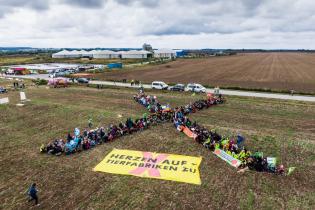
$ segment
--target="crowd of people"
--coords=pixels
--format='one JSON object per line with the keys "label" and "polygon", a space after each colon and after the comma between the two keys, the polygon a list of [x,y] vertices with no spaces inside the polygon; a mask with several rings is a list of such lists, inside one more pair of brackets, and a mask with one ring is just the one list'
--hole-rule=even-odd
{"label": "crowd of people", "polygon": [[59,155],[64,154],[68,155],[72,154],[76,152],[80,152],[84,150],[88,150],[98,145],[108,142],[112,141],[120,137],[131,134],[135,132],[141,131],[147,128],[151,123],[152,119],[148,117],[144,116],[144,117],[133,120],[129,117],[125,122],[121,122],[117,125],[110,124],[110,125],[106,127],[102,127],[94,129],[86,129],[81,133],[79,129],[75,128],[74,134],[72,136],[69,132],[66,139],[56,139],[46,145],[42,145],[40,149],[41,152],[55,155]]}
{"label": "crowd of people", "polygon": [[142,92],[133,98],[139,103],[145,107],[151,112],[160,115],[167,113],[167,120],[171,119],[176,129],[182,131],[186,127],[194,134],[193,136],[194,140],[206,148],[213,151],[216,149],[221,149],[231,156],[241,161],[240,169],[248,169],[263,172],[267,172],[280,174],[284,174],[284,169],[283,165],[276,166],[275,164],[270,164],[265,156],[263,158],[263,153],[259,152],[251,153],[244,145],[245,137],[238,133],[235,137],[222,136],[214,130],[209,130],[197,124],[197,122],[192,122],[187,116],[187,115],[214,105],[224,103],[223,97],[219,94],[215,95],[211,94],[207,94],[207,99],[196,101],[185,106],[176,107],[175,109],[170,109],[169,106],[161,106],[157,100],[156,96],[147,96]]}
{"label": "crowd of people", "polygon": [[171,109],[169,105],[161,105],[156,96],[145,95],[143,91],[141,91],[136,95],[134,95],[134,100],[146,108],[150,114],[145,114],[140,118],[133,120],[129,117],[125,122],[121,122],[117,125],[110,124],[109,126],[92,129],[86,129],[81,133],[79,129],[75,128],[73,136],[69,132],[66,139],[56,139],[47,145],[42,145],[40,151],[50,154],[57,155],[65,154],[67,155],[84,150],[89,150],[97,145],[111,141],[122,136],[129,135],[135,132],[143,131],[152,125],[165,122],[172,122],[178,131],[183,131],[184,128],[190,130],[194,135],[194,140],[209,150],[221,149],[234,158],[240,160],[242,164],[239,168],[280,174],[284,174],[284,169],[283,165],[278,166],[268,163],[267,159],[260,152],[252,153],[244,147],[245,138],[241,134],[231,137],[223,136],[219,134],[214,130],[209,130],[190,120],[187,115],[203,109],[208,108],[214,105],[224,103],[222,95],[207,94],[207,99],[202,100],[198,100],[185,106],[176,107],[175,109]]}
{"label": "crowd of people", "polygon": [[[278,168],[274,163],[269,163],[266,157],[263,157],[263,153],[259,152],[251,153],[244,145],[245,137],[240,134],[231,137],[219,135],[215,130],[209,130],[192,121],[187,117],[187,111],[182,107],[175,109],[173,119],[173,123],[176,129],[182,132],[185,128],[190,130],[194,134],[193,137],[197,143],[201,144],[206,148],[212,151],[216,149],[221,149],[234,158],[241,161],[242,164],[240,165],[239,169],[248,169],[257,171],[262,172],[267,172],[280,174],[284,174],[285,170],[283,165],[279,165]],[[198,108],[200,109],[209,107],[204,103],[200,104],[204,104]],[[189,113],[193,111],[188,112]]]}

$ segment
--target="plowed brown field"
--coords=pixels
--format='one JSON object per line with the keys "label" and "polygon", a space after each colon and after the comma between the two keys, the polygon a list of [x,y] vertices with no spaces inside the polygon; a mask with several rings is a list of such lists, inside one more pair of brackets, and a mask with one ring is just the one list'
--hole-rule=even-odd
{"label": "plowed brown field", "polygon": [[134,79],[146,82],[151,82],[155,80],[161,80],[170,83],[185,83],[194,82],[212,86],[231,87],[252,88],[280,90],[293,90],[301,92],[315,93],[315,54],[299,53],[251,53],[249,54],[240,54],[235,56],[223,57],[217,57],[202,59],[179,59],[173,62],[161,65],[151,66],[129,70],[108,72],[98,76],[106,80],[111,79],[119,80],[124,79]]}

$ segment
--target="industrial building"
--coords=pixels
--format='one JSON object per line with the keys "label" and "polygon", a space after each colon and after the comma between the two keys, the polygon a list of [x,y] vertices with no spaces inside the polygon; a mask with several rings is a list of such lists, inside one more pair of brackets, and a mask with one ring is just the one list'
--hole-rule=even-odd
{"label": "industrial building", "polygon": [[98,59],[109,59],[120,58],[119,53],[113,51],[107,50],[96,50],[98,51],[94,50],[96,51],[91,51],[92,55],[93,58]]}
{"label": "industrial building", "polygon": [[176,58],[176,51],[175,51],[171,49],[157,49],[159,50],[154,50],[154,57],[157,58]]}
{"label": "industrial building", "polygon": [[113,59],[117,58],[128,59],[145,59],[153,57],[153,53],[148,51],[143,50],[139,50],[121,51],[117,52],[109,50],[95,50],[89,51],[81,50],[79,51],[75,50],[71,51],[63,50],[63,51],[56,53],[52,55],[52,58],[85,58],[106,59]]}
{"label": "industrial building", "polygon": [[121,54],[121,58],[132,59],[143,59],[150,58],[152,57],[152,53],[148,51],[142,50],[131,50],[129,51],[122,51]]}

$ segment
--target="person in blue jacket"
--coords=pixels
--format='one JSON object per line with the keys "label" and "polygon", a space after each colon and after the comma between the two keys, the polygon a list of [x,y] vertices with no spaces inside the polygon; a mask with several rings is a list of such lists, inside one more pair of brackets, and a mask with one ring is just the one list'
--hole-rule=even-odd
{"label": "person in blue jacket", "polygon": [[29,198],[28,202],[30,202],[34,200],[35,200],[35,205],[39,205],[38,201],[38,197],[37,194],[38,190],[36,188],[36,183],[33,183],[29,189],[28,192]]}

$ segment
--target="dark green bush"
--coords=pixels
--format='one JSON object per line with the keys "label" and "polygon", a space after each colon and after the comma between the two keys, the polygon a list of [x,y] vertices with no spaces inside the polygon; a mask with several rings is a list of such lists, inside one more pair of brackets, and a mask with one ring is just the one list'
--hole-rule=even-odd
{"label": "dark green bush", "polygon": [[33,83],[39,86],[42,85],[47,85],[48,83],[48,81],[43,79],[35,79],[37,80],[32,80]]}

